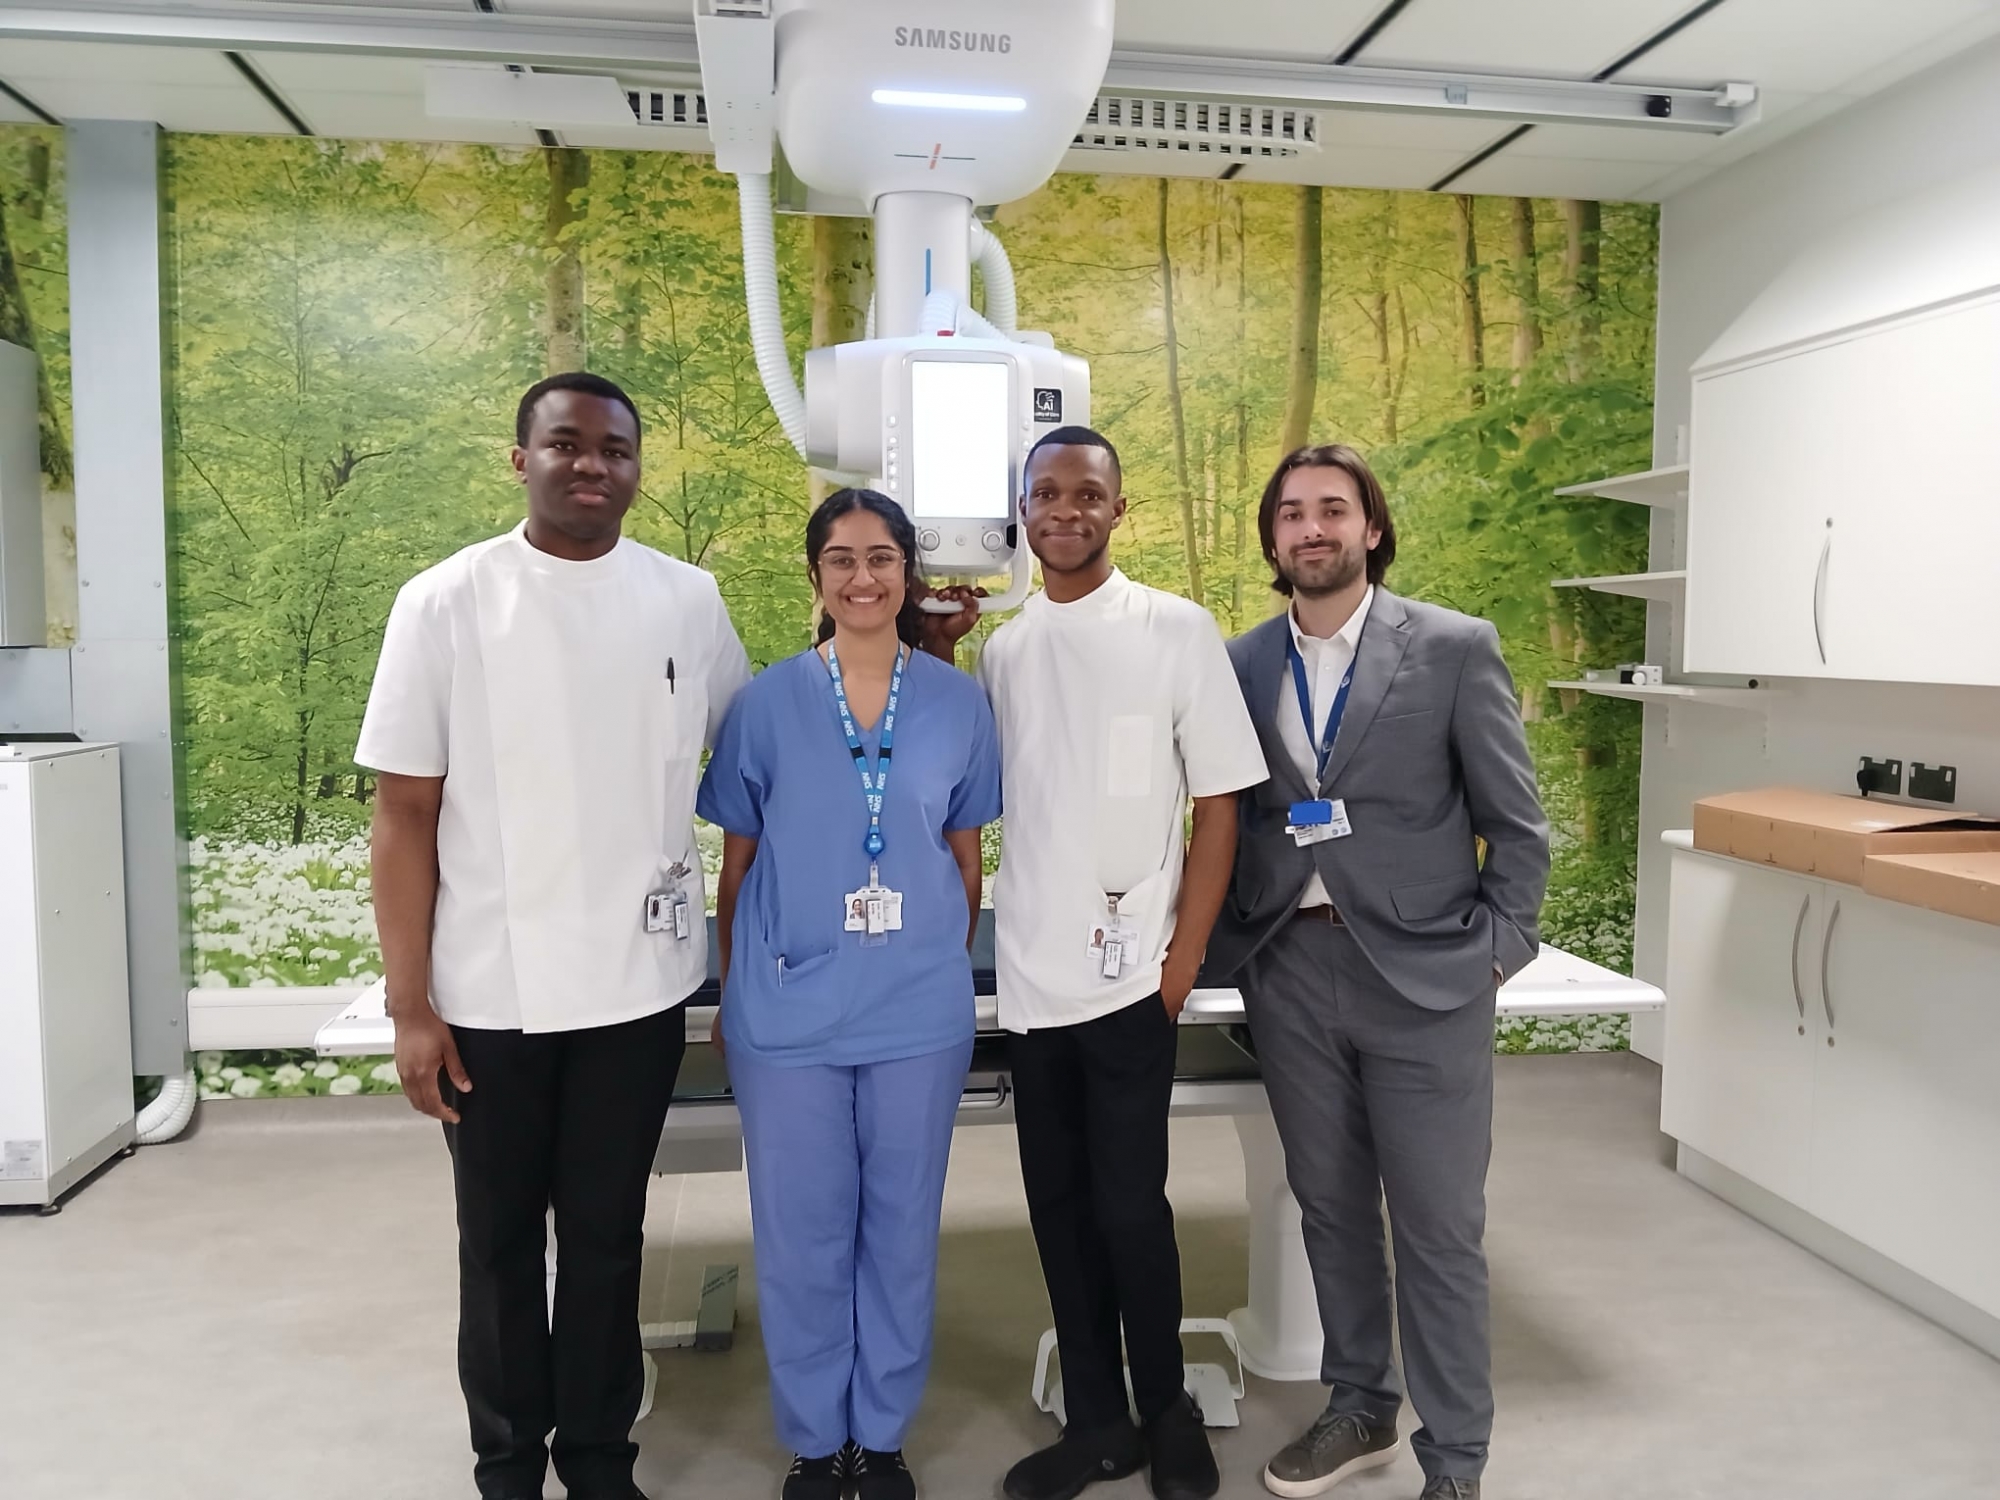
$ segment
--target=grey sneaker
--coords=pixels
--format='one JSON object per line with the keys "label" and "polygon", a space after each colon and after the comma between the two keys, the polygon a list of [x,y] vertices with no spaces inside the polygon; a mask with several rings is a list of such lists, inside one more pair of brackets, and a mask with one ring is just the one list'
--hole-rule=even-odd
{"label": "grey sneaker", "polygon": [[[1262,1480],[1269,1491],[1288,1500],[1299,1500],[1320,1495],[1350,1475],[1391,1463],[1403,1447],[1394,1425],[1378,1426],[1355,1414],[1324,1412],[1301,1437],[1279,1452],[1265,1467]],[[1423,1500],[1434,1500],[1427,1490]]]}
{"label": "grey sneaker", "polygon": [[1419,1500],[1480,1500],[1480,1480],[1472,1479],[1436,1477],[1428,1479]]}

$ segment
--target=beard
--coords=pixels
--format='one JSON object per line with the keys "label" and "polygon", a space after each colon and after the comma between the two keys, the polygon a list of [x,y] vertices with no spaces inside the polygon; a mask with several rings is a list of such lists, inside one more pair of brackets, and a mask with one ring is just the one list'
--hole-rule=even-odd
{"label": "beard", "polygon": [[1340,548],[1330,554],[1300,562],[1295,554],[1287,558],[1281,571],[1296,593],[1308,597],[1319,597],[1336,593],[1352,586],[1365,573],[1367,553]]}

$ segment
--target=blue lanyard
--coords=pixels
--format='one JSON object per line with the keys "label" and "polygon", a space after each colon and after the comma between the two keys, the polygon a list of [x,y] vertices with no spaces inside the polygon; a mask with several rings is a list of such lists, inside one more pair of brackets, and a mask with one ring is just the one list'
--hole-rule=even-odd
{"label": "blue lanyard", "polygon": [[[1316,746],[1316,780],[1313,790],[1317,791],[1324,781],[1326,770],[1344,713],[1359,656],[1359,642],[1357,638],[1355,653],[1341,679]],[[1305,663],[1288,626],[1286,643],[1295,691],[1309,745],[1314,743],[1310,694]]]}
{"label": "blue lanyard", "polygon": [[858,769],[871,821],[863,845],[871,861],[878,860],[886,845],[881,830],[881,814],[892,755],[894,726],[903,678],[905,654],[899,644],[883,719],[876,767],[872,774],[862,742],[849,706],[835,645],[828,640],[827,658],[832,684],[848,747]]}

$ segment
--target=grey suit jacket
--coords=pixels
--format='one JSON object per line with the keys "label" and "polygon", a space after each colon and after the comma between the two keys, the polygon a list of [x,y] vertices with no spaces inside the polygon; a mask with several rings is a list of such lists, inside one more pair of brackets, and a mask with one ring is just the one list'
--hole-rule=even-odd
{"label": "grey suit jacket", "polygon": [[[1548,830],[1511,678],[1491,623],[1436,606],[1406,600],[1377,587],[1361,637],[1349,699],[1320,788],[1308,790],[1279,734],[1278,714],[1298,712],[1287,658],[1288,616],[1272,618],[1229,643],[1230,654],[1272,775],[1239,795],[1239,837],[1231,889],[1206,954],[1208,976],[1234,974],[1288,920],[1316,867],[1336,908],[1368,957],[1401,995],[1429,1010],[1452,1010],[1488,993],[1496,967],[1509,977],[1539,951],[1538,919],[1550,865]],[[1321,795],[1344,800],[1352,834],[1302,848],[1284,831],[1291,803]],[[1477,857],[1475,835],[1488,845],[1483,867]]]}

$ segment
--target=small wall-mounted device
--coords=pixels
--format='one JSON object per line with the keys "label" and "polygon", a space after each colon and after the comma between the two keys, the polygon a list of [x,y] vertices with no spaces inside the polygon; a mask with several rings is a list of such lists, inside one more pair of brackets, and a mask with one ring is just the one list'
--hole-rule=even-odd
{"label": "small wall-mounted device", "polygon": [[1931,766],[1914,761],[1910,766],[1909,795],[1914,799],[1933,802],[1954,803],[1956,795],[1956,768],[1948,765]]}
{"label": "small wall-mounted device", "polygon": [[1878,795],[1900,796],[1903,788],[1903,765],[1899,758],[1876,759],[1864,755],[1860,760],[1855,782],[1862,796]]}

